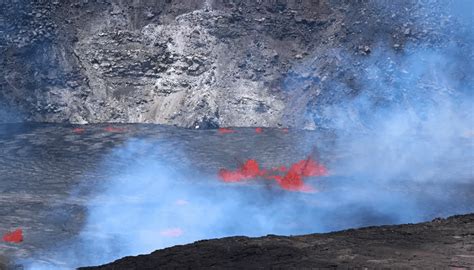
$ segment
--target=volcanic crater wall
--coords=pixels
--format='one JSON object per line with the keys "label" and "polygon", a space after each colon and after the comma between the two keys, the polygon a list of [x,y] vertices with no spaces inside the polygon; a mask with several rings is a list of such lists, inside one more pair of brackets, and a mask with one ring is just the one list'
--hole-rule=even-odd
{"label": "volcanic crater wall", "polygon": [[[0,107],[0,122],[23,121],[86,123],[115,122],[133,122],[166,124],[195,128],[215,128],[221,126],[252,126],[314,128],[319,124],[312,112],[322,103],[356,95],[361,90],[358,81],[358,70],[363,69],[365,59],[379,43],[387,44],[394,53],[402,53],[406,43],[421,44],[443,44],[438,29],[453,22],[449,17],[439,22],[440,16],[431,16],[432,21],[424,20],[425,26],[418,20],[423,8],[417,1],[380,2],[372,1],[211,1],[137,0],[129,1],[113,0],[49,1],[5,0],[0,3]],[[343,84],[348,91],[334,91],[335,82]],[[355,60],[349,63],[343,60],[344,54],[350,54]]]}

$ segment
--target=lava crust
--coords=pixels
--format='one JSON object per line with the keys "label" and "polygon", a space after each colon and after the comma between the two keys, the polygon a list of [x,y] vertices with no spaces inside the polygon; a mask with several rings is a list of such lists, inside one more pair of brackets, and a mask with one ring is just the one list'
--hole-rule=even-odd
{"label": "lava crust", "polygon": [[454,216],[445,219],[436,219],[430,222],[400,225],[360,228],[324,234],[314,234],[290,237],[270,235],[258,238],[236,237],[199,241],[191,244],[162,249],[147,255],[125,257],[112,263],[100,266],[78,268],[83,270],[98,269],[204,269],[270,269],[360,268],[378,269],[384,267],[394,268],[469,269],[474,268],[474,214]]}

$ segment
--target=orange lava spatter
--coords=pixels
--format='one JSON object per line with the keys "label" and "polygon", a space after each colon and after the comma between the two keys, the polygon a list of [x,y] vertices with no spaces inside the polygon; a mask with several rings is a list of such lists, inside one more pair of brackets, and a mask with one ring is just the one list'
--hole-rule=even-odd
{"label": "orange lava spatter", "polygon": [[245,161],[238,169],[234,171],[225,169],[221,169],[219,172],[219,177],[225,182],[237,182],[242,181],[247,179],[251,179],[261,175],[261,171],[260,171],[258,162],[255,160],[250,159],[250,160]]}
{"label": "orange lava spatter", "polygon": [[218,130],[219,134],[227,134],[234,133],[237,131],[227,128],[219,128]]}
{"label": "orange lava spatter", "polygon": [[[259,167],[257,160],[250,159],[244,162],[239,168],[235,170],[221,169],[218,174],[220,179],[226,182],[241,182],[247,180],[254,180],[260,178],[269,180],[273,180],[282,188],[286,190],[308,192],[314,191],[314,189],[304,183],[304,178],[307,177],[326,176],[328,172],[325,166],[310,158],[291,164],[288,170],[286,166],[275,167],[269,170]],[[284,175],[279,174],[284,172]]]}
{"label": "orange lava spatter", "polygon": [[307,160],[302,160],[292,164],[289,171],[293,171],[304,177],[317,176],[323,176],[327,175],[327,169],[322,165],[312,159],[305,159]]}
{"label": "orange lava spatter", "polygon": [[22,229],[18,229],[12,232],[9,232],[3,235],[3,238],[2,238],[4,242],[15,243],[19,243],[23,241],[23,233]]}

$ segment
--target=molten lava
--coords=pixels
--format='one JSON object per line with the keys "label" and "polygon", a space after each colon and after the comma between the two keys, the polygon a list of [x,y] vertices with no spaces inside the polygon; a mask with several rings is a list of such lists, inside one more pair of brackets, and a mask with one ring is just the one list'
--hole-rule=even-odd
{"label": "molten lava", "polygon": [[23,241],[23,234],[22,229],[18,229],[12,232],[9,232],[4,235],[3,236],[3,241],[13,243],[19,243]]}
{"label": "molten lava", "polygon": [[[258,162],[252,159],[246,161],[236,170],[221,169],[218,174],[220,179],[226,182],[241,182],[245,180],[254,180],[260,177],[266,179],[276,181],[282,189],[293,191],[302,191],[307,192],[314,191],[314,189],[303,182],[304,178],[309,177],[324,176],[328,174],[326,167],[309,157],[308,159],[302,160],[292,164],[288,169],[284,166],[280,166],[269,170],[265,169],[260,169]],[[281,173],[286,173],[283,175],[279,174]]]}
{"label": "molten lava", "polygon": [[255,132],[258,134],[263,132],[263,129],[259,127],[255,129]]}
{"label": "molten lava", "polygon": [[328,173],[326,168],[322,165],[310,158],[307,158],[309,159],[299,161],[291,165],[289,172],[290,171],[291,173],[291,171],[295,172],[304,177],[319,176],[324,176]]}
{"label": "molten lava", "polygon": [[239,182],[243,180],[250,179],[257,177],[262,175],[262,172],[260,171],[258,162],[255,160],[250,159],[243,163],[240,167],[240,168],[234,171],[225,169],[221,169],[219,172],[219,176],[223,181],[228,182]]}
{"label": "molten lava", "polygon": [[303,176],[296,171],[290,169],[290,171],[288,171],[284,177],[278,176],[274,176],[274,178],[281,187],[286,190],[295,191],[302,191],[309,192],[314,191],[314,189],[303,182]]}
{"label": "molten lava", "polygon": [[218,130],[219,134],[226,134],[235,133],[236,131],[231,129],[225,128],[219,128]]}

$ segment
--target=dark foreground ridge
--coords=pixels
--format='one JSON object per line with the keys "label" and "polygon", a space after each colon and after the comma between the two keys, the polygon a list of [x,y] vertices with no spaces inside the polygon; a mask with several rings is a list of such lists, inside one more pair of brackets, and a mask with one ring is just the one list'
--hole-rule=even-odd
{"label": "dark foreground ridge", "polygon": [[371,269],[383,267],[398,268],[409,268],[470,269],[474,268],[474,214],[449,217],[445,219],[436,219],[430,222],[392,226],[370,227],[359,229],[355,229],[325,234],[315,234],[291,237],[270,235],[258,238],[240,237],[231,237],[219,239],[200,241],[187,245],[177,246],[156,251],[148,255],[132,256],[120,259],[112,263],[101,266],[78,268],[83,270],[90,269],[207,269],[233,268],[238,269],[266,268],[283,269],[291,268],[298,269],[310,268],[367,267]]}

